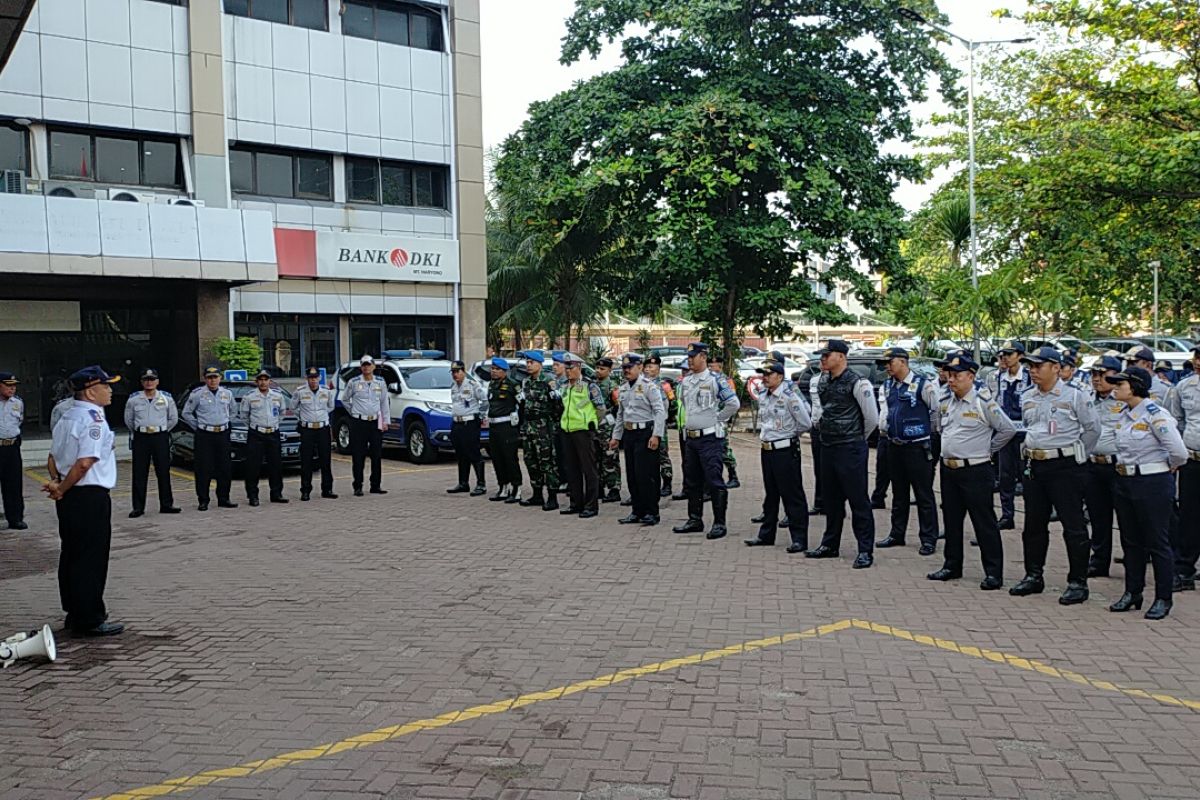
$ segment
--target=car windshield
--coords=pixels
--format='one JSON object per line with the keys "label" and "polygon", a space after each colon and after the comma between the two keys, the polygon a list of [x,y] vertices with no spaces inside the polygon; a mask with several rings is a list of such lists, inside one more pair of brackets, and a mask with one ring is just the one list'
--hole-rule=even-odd
{"label": "car windshield", "polygon": [[[248,384],[238,383],[236,384],[223,384],[233,395],[235,399],[239,401],[245,396],[253,391],[257,391],[257,386],[253,384]],[[286,400],[290,399],[291,393],[282,387],[272,383],[272,387],[281,392]]]}
{"label": "car windshield", "polygon": [[416,390],[429,390],[450,389],[453,381],[448,367],[437,366],[399,368],[399,372],[408,388]]}

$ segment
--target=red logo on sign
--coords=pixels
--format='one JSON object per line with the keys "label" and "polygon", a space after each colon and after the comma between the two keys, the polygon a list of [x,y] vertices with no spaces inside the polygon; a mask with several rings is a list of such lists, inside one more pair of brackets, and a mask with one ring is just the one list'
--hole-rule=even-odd
{"label": "red logo on sign", "polygon": [[408,252],[400,248],[394,248],[389,255],[389,259],[394,266],[398,268],[402,268],[406,266],[409,260],[409,256]]}

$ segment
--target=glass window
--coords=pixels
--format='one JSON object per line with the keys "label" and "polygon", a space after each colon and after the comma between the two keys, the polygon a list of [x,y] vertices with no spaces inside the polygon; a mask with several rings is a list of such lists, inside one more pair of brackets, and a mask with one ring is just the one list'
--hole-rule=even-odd
{"label": "glass window", "polygon": [[298,156],[296,160],[297,186],[297,196],[324,199],[331,199],[331,163],[329,157],[309,156]]}
{"label": "glass window", "polygon": [[414,349],[417,345],[417,330],[415,320],[411,318],[401,318],[388,321],[384,328],[384,350]]}
{"label": "glass window", "polygon": [[59,132],[51,132],[50,137],[50,172],[53,177],[74,177],[92,179],[94,175],[92,160],[91,137],[82,134]]}
{"label": "glass window", "polygon": [[351,326],[351,356],[356,359],[365,354],[370,354],[377,357],[380,352],[380,342],[381,328],[378,324],[369,326]]}
{"label": "glass window", "polygon": [[431,318],[420,320],[418,336],[418,342],[421,349],[439,350],[445,353],[449,353],[449,344],[452,326],[452,321],[446,318]]}
{"label": "glass window", "polygon": [[288,0],[251,0],[250,7],[250,16],[257,19],[273,22],[286,24],[289,22],[288,15]]}
{"label": "glass window", "polygon": [[347,196],[349,201],[355,201],[373,203],[379,203],[379,195],[378,164],[374,159],[346,158]]}
{"label": "glass window", "polygon": [[231,149],[229,153],[231,185],[232,191],[250,193],[254,192],[254,179],[253,156],[250,152]]}
{"label": "glass window", "polygon": [[414,205],[422,207],[439,207],[439,203],[435,191],[437,181],[434,170],[430,168],[416,168],[414,172]]}
{"label": "glass window", "polygon": [[375,19],[376,25],[375,36],[377,40],[400,45],[409,45],[408,15],[405,11],[380,5],[375,12]]}
{"label": "glass window", "polygon": [[142,181],[145,185],[156,186],[178,186],[183,185],[178,154],[178,144],[173,141],[164,141],[144,140],[142,144],[143,172]]}
{"label": "glass window", "polygon": [[366,3],[352,2],[345,2],[342,14],[342,30],[344,35],[370,39],[374,39],[374,6]]}
{"label": "glass window", "polygon": [[326,30],[328,25],[327,8],[327,0],[292,0],[292,25],[317,30]]}
{"label": "glass window", "polygon": [[411,46],[418,48],[437,51],[441,51],[441,19],[426,13],[413,12],[411,16]]}
{"label": "glass window", "polygon": [[96,169],[95,176],[98,181],[125,184],[139,184],[139,146],[136,140],[96,137],[95,144]]}
{"label": "glass window", "polygon": [[282,197],[294,197],[293,164],[292,156],[273,153],[260,152],[255,154],[255,193],[260,195]]}
{"label": "glass window", "polygon": [[20,170],[28,173],[26,135],[23,130],[0,126],[0,169],[9,170]]}
{"label": "glass window", "polygon": [[432,389],[450,389],[453,379],[448,369],[444,367],[413,367],[400,369],[401,374],[408,388],[417,390]]}
{"label": "glass window", "polygon": [[404,166],[384,164],[381,169],[382,181],[382,203],[386,205],[409,206],[413,205],[411,169]]}
{"label": "glass window", "polygon": [[224,9],[226,13],[239,16],[249,16],[249,0],[224,0]]}
{"label": "glass window", "polygon": [[441,19],[439,14],[412,5],[381,0],[370,2],[366,0],[348,0],[343,4],[342,19],[342,30],[344,35],[378,40],[384,42],[433,50],[442,50]]}

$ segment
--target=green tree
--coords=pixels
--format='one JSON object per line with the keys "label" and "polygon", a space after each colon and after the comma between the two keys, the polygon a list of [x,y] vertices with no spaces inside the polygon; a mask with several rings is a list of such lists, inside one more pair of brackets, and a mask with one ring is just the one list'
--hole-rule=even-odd
{"label": "green tree", "polygon": [[239,337],[232,339],[222,337],[214,341],[212,347],[215,357],[228,369],[236,370],[257,371],[263,366],[263,352],[257,341],[250,337]]}

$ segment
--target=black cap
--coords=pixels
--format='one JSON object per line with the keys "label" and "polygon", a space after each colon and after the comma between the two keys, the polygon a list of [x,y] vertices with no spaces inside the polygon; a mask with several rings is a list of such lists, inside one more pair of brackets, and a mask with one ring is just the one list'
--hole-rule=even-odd
{"label": "black cap", "polygon": [[222,377],[222,372],[217,367],[213,366],[209,366],[204,369],[203,376],[206,378],[213,376]]}
{"label": "black cap", "polygon": [[465,371],[466,367],[464,362],[460,360],[456,360],[451,362],[450,369],[452,371]]}
{"label": "black cap", "polygon": [[700,342],[693,342],[689,344],[686,354],[688,357],[704,354],[702,355],[707,355],[709,348],[707,344]]}
{"label": "black cap", "polygon": [[140,376],[140,380],[158,379],[159,376],[156,370],[152,368],[145,368],[142,372]]}
{"label": "black cap", "polygon": [[894,347],[887,350],[880,358],[876,359],[876,364],[885,364],[896,358],[902,358],[906,360],[910,359],[910,354],[907,349],[899,347]]}
{"label": "black cap", "polygon": [[966,371],[977,372],[979,368],[978,364],[966,354],[959,352],[948,359],[942,368],[950,372],[964,372]]}
{"label": "black cap", "polygon": [[1022,355],[1026,354],[1026,349],[1023,343],[1017,340],[1010,340],[1003,343],[998,350],[998,353],[1002,355],[1008,353],[1015,352]]}
{"label": "black cap", "polygon": [[316,366],[311,366],[307,368],[305,375],[306,378],[320,378],[320,371]]}
{"label": "black cap", "polygon": [[1030,354],[1023,356],[1019,361],[1029,364],[1039,364],[1049,362],[1060,364],[1062,363],[1062,354],[1055,348],[1048,346],[1042,346]]}
{"label": "black cap", "polygon": [[1078,350],[1073,348],[1067,348],[1062,351],[1062,363],[1068,366],[1075,367],[1078,365]]}
{"label": "black cap", "polygon": [[1138,384],[1144,389],[1149,389],[1153,382],[1153,378],[1149,372],[1143,368],[1139,367],[1128,367],[1124,371],[1105,378],[1106,382],[1113,383],[1129,382]]}
{"label": "black cap", "polygon": [[642,363],[643,358],[640,354],[634,353],[627,353],[622,357],[621,366],[623,367],[629,367],[636,366]]}
{"label": "black cap", "polygon": [[781,375],[785,374],[785,368],[783,360],[774,358],[775,354],[770,354],[764,361],[761,367],[757,368],[756,371],[764,375],[774,372]]}
{"label": "black cap", "polygon": [[602,357],[596,361],[596,367],[606,367],[610,368],[614,366],[614,362],[612,358],[606,357]]}
{"label": "black cap", "polygon": [[817,351],[816,355],[821,356],[831,353],[837,353],[848,354],[850,348],[846,341],[839,339],[831,339],[826,342],[824,347]]}
{"label": "black cap", "polygon": [[120,376],[109,376],[98,364],[82,368],[71,375],[68,380],[73,390],[80,391],[98,383],[111,384],[120,381]]}
{"label": "black cap", "polygon": [[1153,351],[1145,346],[1131,351],[1126,354],[1125,358],[1127,362],[1131,362],[1141,360],[1147,361],[1153,363],[1156,359]]}
{"label": "black cap", "polygon": [[647,365],[655,364],[660,366],[662,364],[662,360],[660,356],[656,355],[650,355],[645,358],[644,363]]}
{"label": "black cap", "polygon": [[11,385],[15,385],[19,384],[19,381],[13,373],[9,372],[0,372],[0,384]]}

